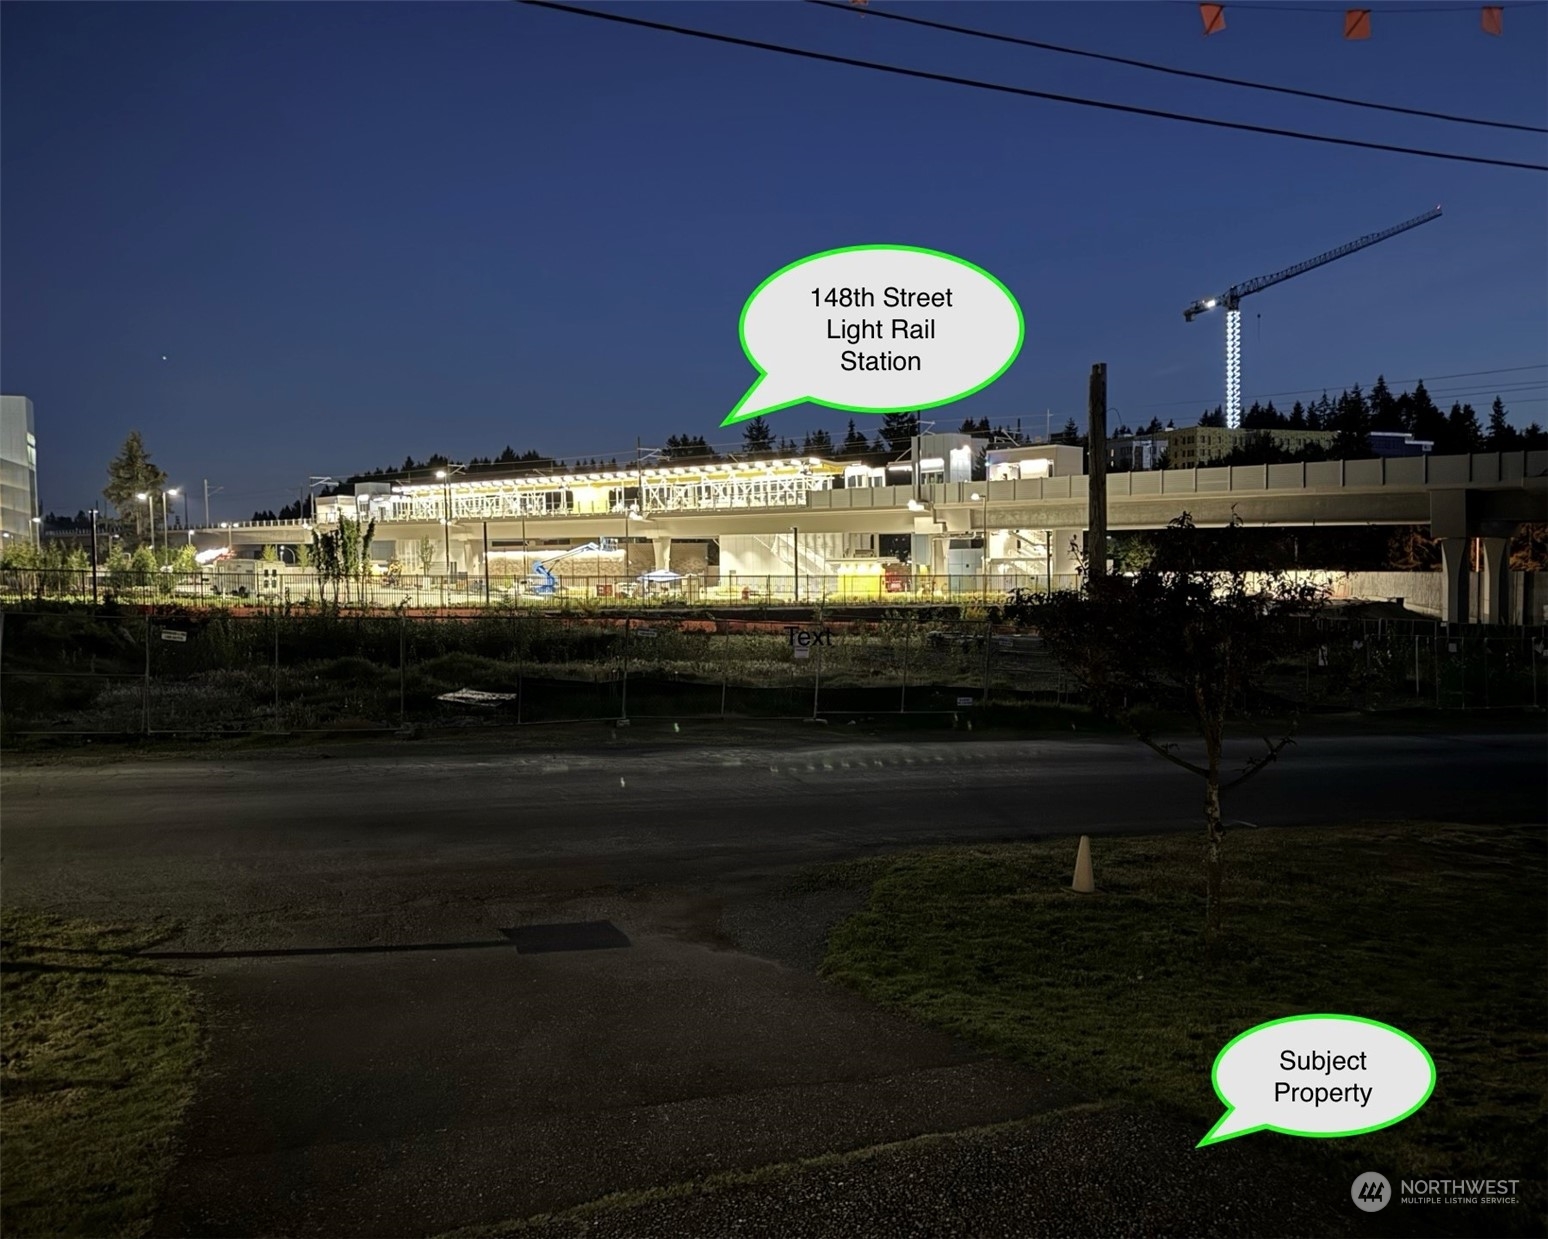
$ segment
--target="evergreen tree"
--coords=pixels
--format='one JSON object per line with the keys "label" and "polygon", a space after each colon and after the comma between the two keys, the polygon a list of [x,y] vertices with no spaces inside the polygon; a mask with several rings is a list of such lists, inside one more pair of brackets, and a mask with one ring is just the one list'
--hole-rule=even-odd
{"label": "evergreen tree", "polygon": [[[1476,453],[1483,450],[1484,436],[1475,411],[1471,405],[1458,402],[1453,405],[1447,420],[1444,452],[1458,454]],[[1443,450],[1437,443],[1437,451]]]}
{"label": "evergreen tree", "polygon": [[713,453],[703,436],[692,436],[685,434],[680,436],[672,435],[667,439],[664,451],[665,457],[669,459],[683,459],[713,457]]}
{"label": "evergreen tree", "polygon": [[1207,411],[1201,415],[1197,424],[1201,427],[1210,427],[1221,428],[1225,427],[1225,418],[1222,407],[1218,406],[1212,411]]}
{"label": "evergreen tree", "polygon": [[1081,435],[1073,417],[1069,417],[1060,432],[1053,437],[1056,443],[1078,446],[1085,444],[1085,437]]}
{"label": "evergreen tree", "polygon": [[803,454],[810,456],[831,456],[833,452],[833,446],[830,434],[825,430],[820,429],[805,435],[802,447]]}
{"label": "evergreen tree", "polygon": [[1288,419],[1287,428],[1294,430],[1306,429],[1306,415],[1301,403],[1298,399],[1294,404]]}
{"label": "evergreen tree", "polygon": [[1516,450],[1519,446],[1521,437],[1519,432],[1508,422],[1506,410],[1500,397],[1496,396],[1492,404],[1485,441],[1487,449],[1491,451],[1501,451]]}
{"label": "evergreen tree", "polygon": [[153,463],[138,430],[133,430],[128,435],[119,453],[108,465],[109,482],[102,492],[120,520],[132,514],[137,537],[148,527],[154,535],[156,505],[139,500],[136,496],[141,493],[156,495],[166,487],[167,474]]}
{"label": "evergreen tree", "polygon": [[1336,431],[1336,437],[1332,445],[1332,458],[1346,460],[1368,458],[1371,454],[1369,437],[1370,425],[1370,415],[1361,388],[1356,384],[1352,391],[1342,392],[1336,408],[1332,429]]}
{"label": "evergreen tree", "polygon": [[1397,400],[1393,396],[1385,381],[1384,375],[1379,375],[1371,391],[1368,402],[1369,406],[1372,430],[1385,431],[1404,431]]}
{"label": "evergreen tree", "polygon": [[519,459],[513,448],[508,444],[499,455],[497,459],[499,463],[514,463]]}
{"label": "evergreen tree", "polygon": [[1445,416],[1434,403],[1421,379],[1411,395],[1411,419],[1410,432],[1416,439],[1433,441],[1438,451],[1447,436]]}
{"label": "evergreen tree", "polygon": [[910,448],[910,440],[920,433],[918,413],[889,413],[884,416],[881,435],[887,447],[896,452],[902,452]]}
{"label": "evergreen tree", "polygon": [[1521,447],[1525,450],[1536,451],[1548,449],[1548,432],[1537,423],[1533,421],[1522,433]]}
{"label": "evergreen tree", "polygon": [[750,455],[771,454],[774,447],[774,436],[768,425],[765,417],[759,416],[747,422],[744,427],[743,436],[743,444],[744,452]]}
{"label": "evergreen tree", "polygon": [[865,434],[858,430],[854,420],[850,419],[848,423],[847,432],[841,446],[839,454],[842,457],[854,457],[866,453],[869,449],[869,444]]}

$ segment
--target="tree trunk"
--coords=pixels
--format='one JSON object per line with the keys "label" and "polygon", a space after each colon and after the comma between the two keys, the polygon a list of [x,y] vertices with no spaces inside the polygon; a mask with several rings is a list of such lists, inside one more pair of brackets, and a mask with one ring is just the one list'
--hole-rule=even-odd
{"label": "tree trunk", "polygon": [[1221,744],[1218,736],[1206,735],[1207,771],[1204,809],[1206,830],[1205,866],[1206,874],[1206,955],[1212,954],[1220,934],[1223,916],[1222,898],[1223,870],[1219,765]]}

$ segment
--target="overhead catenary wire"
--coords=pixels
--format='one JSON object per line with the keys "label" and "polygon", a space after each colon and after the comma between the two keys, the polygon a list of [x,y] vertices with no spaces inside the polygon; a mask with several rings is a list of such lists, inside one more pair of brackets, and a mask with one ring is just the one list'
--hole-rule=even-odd
{"label": "overhead catenary wire", "polygon": [[1275,85],[1169,66],[1147,61],[922,18],[904,14],[853,6],[836,0],[805,0],[816,7],[886,20],[953,33],[975,38],[1123,65],[1173,76],[1363,108],[1455,123],[1535,133],[1548,133],[1547,127],[1484,119],[1328,94],[1299,88]]}
{"label": "overhead catenary wire", "polygon": [[1236,131],[1455,162],[1541,172],[1548,172],[1548,165],[1375,142],[1194,115],[1051,92],[843,56],[574,6],[547,0],[517,0],[526,5],[605,21],[801,58],[993,92]]}
{"label": "overhead catenary wire", "polygon": [[[1514,373],[1527,370],[1548,369],[1548,362],[1538,364],[1426,376],[1386,379],[1387,387],[1391,387],[1424,382],[1428,388],[1429,383],[1456,378],[1478,377],[1493,374]],[[1357,383],[1346,382],[1325,384],[1313,387],[1255,394],[1254,399],[1265,399],[1284,396],[1319,395],[1324,391],[1351,390]],[[1138,408],[1153,409],[1211,404],[1219,402],[1217,397],[1162,402],[1134,406]]]}

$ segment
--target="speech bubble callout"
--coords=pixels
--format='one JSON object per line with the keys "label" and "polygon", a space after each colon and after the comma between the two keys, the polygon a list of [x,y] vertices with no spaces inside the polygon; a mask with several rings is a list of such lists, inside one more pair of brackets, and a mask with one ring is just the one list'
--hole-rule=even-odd
{"label": "speech bubble callout", "polygon": [[739,323],[743,350],[760,375],[721,424],[727,426],[803,402],[866,415],[921,410],[958,401],[991,384],[1009,368],[1021,349],[1026,329],[1020,306],[1004,284],[982,268],[953,255],[918,247],[876,244],[830,250],[795,261],[770,276],[746,299]]}
{"label": "speech bubble callout", "polygon": [[1213,1086],[1228,1111],[1200,1141],[1198,1148],[1262,1130],[1313,1138],[1349,1137],[1391,1126],[1414,1114],[1428,1099],[1436,1084],[1436,1068],[1430,1055],[1418,1041],[1395,1027],[1362,1017],[1338,1014],[1316,1014],[1288,1017],[1260,1024],[1239,1034],[1220,1051],[1213,1066]]}

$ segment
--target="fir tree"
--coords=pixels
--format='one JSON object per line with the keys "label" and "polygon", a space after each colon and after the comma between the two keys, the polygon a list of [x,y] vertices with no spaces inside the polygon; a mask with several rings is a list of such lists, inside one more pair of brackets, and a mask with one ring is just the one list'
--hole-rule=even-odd
{"label": "fir tree", "polygon": [[743,434],[743,451],[749,455],[770,454],[774,446],[774,436],[764,417],[760,416],[750,420],[745,424]]}
{"label": "fir tree", "polygon": [[156,504],[139,500],[137,496],[142,493],[156,495],[166,487],[167,474],[153,463],[138,429],[129,433],[119,453],[108,465],[109,482],[102,493],[120,519],[133,514],[136,535],[140,536],[146,527],[145,520],[149,515],[149,526],[154,534]]}
{"label": "fir tree", "polygon": [[865,434],[858,430],[854,420],[850,419],[848,423],[847,432],[841,446],[839,454],[844,457],[852,457],[864,454],[869,450],[869,444]]}
{"label": "fir tree", "polygon": [[1383,375],[1379,375],[1369,397],[1369,405],[1372,430],[1385,431],[1404,431],[1404,427],[1397,401],[1389,390]]}
{"label": "fir tree", "polygon": [[1411,424],[1408,428],[1414,438],[1434,442],[1438,449],[1447,437],[1445,416],[1434,403],[1421,379],[1410,397],[1412,411]]}
{"label": "fir tree", "polygon": [[1485,441],[1488,451],[1501,451],[1516,450],[1519,446],[1521,437],[1519,432],[1508,422],[1506,410],[1501,398],[1496,396],[1492,404]]}
{"label": "fir tree", "polygon": [[1447,420],[1444,452],[1455,454],[1468,454],[1483,451],[1484,436],[1475,411],[1471,405],[1458,402],[1453,405]]}

